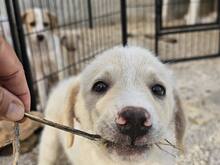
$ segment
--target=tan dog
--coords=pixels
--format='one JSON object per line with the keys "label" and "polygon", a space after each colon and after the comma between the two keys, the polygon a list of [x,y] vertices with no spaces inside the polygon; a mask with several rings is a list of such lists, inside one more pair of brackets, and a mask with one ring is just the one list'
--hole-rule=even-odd
{"label": "tan dog", "polygon": [[[57,26],[57,17],[47,10],[46,9],[34,8],[35,9],[30,9],[25,12],[22,17],[23,22],[25,30],[28,35],[26,39],[28,55],[30,63],[32,67],[32,71],[34,78],[38,81],[37,84],[41,108],[45,108],[49,86],[58,80],[62,80],[68,75],[66,67],[68,67],[69,63],[68,54],[66,48],[62,45],[59,36],[53,31]],[[55,81],[54,79],[55,76]]]}
{"label": "tan dog", "polygon": [[[45,114],[46,118],[87,132],[98,134],[107,140],[106,144],[93,142],[78,136],[63,132],[50,127],[45,127],[41,140],[39,160],[39,165],[47,165],[54,164],[59,153],[59,145],[62,145],[67,156],[73,165],[147,165],[151,164],[166,165],[173,165],[175,162],[175,158],[167,152],[177,155],[177,151],[171,147],[160,144],[166,139],[181,148],[185,127],[185,118],[178,99],[175,93],[173,80],[170,70],[164,65],[147,50],[136,47],[117,47],[103,53],[99,56],[79,75],[64,81],[58,85],[51,94],[48,103]],[[166,152],[161,150],[156,144],[159,144]]]}

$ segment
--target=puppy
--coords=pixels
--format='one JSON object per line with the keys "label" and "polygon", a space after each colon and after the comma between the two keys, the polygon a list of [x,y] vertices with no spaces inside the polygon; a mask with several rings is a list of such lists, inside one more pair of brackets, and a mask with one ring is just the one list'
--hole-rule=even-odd
{"label": "puppy", "polygon": [[117,47],[107,51],[100,55],[77,76],[68,79],[60,83],[53,91],[50,96],[45,113],[46,118],[80,130],[101,135],[106,141],[105,143],[93,141],[45,126],[41,140],[39,158],[39,165],[49,165],[54,164],[59,153],[59,146],[62,146],[70,162],[75,165],[147,165],[152,164],[167,165],[171,165],[175,163],[175,159],[170,153],[177,156],[177,150],[167,145],[162,145],[165,138],[177,146],[181,148],[183,140],[185,127],[185,119],[184,114],[174,88],[174,83],[170,70],[147,50],[137,47]]}
{"label": "puppy", "polygon": [[[68,66],[68,61],[67,50],[62,46],[58,35],[54,33],[54,29],[57,25],[57,18],[52,14],[45,9],[33,8],[35,9],[30,9],[25,12],[22,17],[23,22],[25,30],[28,36],[26,41],[29,60],[31,65],[34,77],[38,81],[37,85],[39,97],[42,108],[44,108],[46,103],[48,90],[50,84],[58,80],[62,80],[68,75],[67,70],[62,69]],[[44,77],[48,77],[45,80]]]}

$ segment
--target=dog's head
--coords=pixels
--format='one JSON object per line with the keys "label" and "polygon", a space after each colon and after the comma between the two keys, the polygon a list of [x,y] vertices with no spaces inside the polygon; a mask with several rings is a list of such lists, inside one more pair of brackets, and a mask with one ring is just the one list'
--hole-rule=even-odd
{"label": "dog's head", "polygon": [[52,34],[51,29],[55,28],[57,25],[57,17],[46,9],[34,8],[35,9],[30,9],[26,11],[22,14],[22,19],[25,29],[30,36],[30,39],[35,42],[39,43],[41,42],[45,42],[51,35]]}
{"label": "dog's head", "polygon": [[[82,128],[86,130],[90,130],[102,136],[107,142],[97,146],[107,155],[125,161],[140,160],[147,159],[154,147],[153,144],[159,142],[171,132],[170,126],[176,124],[180,126],[176,129],[176,137],[181,141],[183,136],[184,128],[180,127],[184,124],[184,116],[175,114],[179,114],[175,107],[174,85],[170,70],[147,50],[136,47],[117,47],[105,52],[99,56],[81,73],[77,82],[73,85],[71,95],[68,99],[69,108],[66,114],[66,121],[73,121],[71,116],[75,113],[75,115],[81,124]],[[75,102],[75,108],[74,113],[72,107]],[[73,123],[69,123],[71,126]]]}

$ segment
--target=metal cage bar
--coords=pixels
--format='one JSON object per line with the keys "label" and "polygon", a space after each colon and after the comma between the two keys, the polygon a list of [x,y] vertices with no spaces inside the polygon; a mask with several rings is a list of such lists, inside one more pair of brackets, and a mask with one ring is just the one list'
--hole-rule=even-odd
{"label": "metal cage bar", "polygon": [[93,26],[93,21],[92,8],[91,0],[87,0],[88,10],[89,26],[92,30]]}
{"label": "metal cage bar", "polygon": [[159,43],[160,39],[169,35],[181,34],[182,33],[184,34],[194,32],[201,32],[218,30],[219,32],[219,40],[218,49],[218,53],[213,54],[209,54],[201,56],[199,55],[192,57],[179,57],[181,58],[176,57],[163,60],[163,61],[167,63],[183,62],[193,60],[205,59],[219,57],[220,55],[220,31],[219,31],[220,27],[220,3],[218,0],[217,15],[217,20],[209,23],[198,23],[191,25],[175,25],[169,26],[167,27],[163,26],[163,17],[162,13],[163,1],[165,0],[156,0],[155,7],[155,51],[157,55],[158,53],[160,44]]}
{"label": "metal cage bar", "polygon": [[[98,54],[111,47],[122,44],[125,47],[130,42],[148,48],[155,51],[156,55],[160,56],[163,62],[173,63],[194,60],[218,57],[220,53],[220,32],[217,33],[217,37],[215,43],[214,48],[218,49],[218,52],[210,51],[210,53],[196,55],[182,55],[171,53],[170,49],[174,48],[178,50],[185,47],[187,41],[181,44],[177,42],[189,35],[191,35],[188,40],[192,40],[193,36],[192,32],[198,33],[201,32],[214,32],[220,30],[220,3],[218,3],[218,16],[217,20],[209,23],[198,23],[193,25],[177,24],[173,23],[172,26],[165,26],[166,22],[163,16],[164,5],[168,5],[163,0],[149,1],[129,1],[125,0],[115,1],[109,1],[104,4],[103,1],[93,1],[89,0],[85,1],[74,1],[68,0],[64,2],[60,1],[30,1],[30,7],[33,8],[38,7],[40,10],[46,7],[50,11],[58,18],[60,18],[60,22],[58,22],[56,27],[40,29],[39,31],[28,31],[24,33],[22,24],[20,7],[25,6],[25,10],[29,8],[25,0],[5,0],[12,36],[14,47],[19,58],[22,62],[24,67],[26,76],[32,97],[32,109],[36,109],[37,95],[34,95],[33,84],[37,86],[41,82],[46,81],[55,77],[66,70],[71,73],[71,69],[75,69],[73,75],[80,71],[85,65],[89,61]],[[60,68],[55,70],[51,69],[51,66],[47,66],[50,73],[43,73],[42,77],[36,78],[34,66],[29,67],[29,60],[27,55],[25,41],[27,42],[31,50],[31,57],[35,52],[39,51],[39,57],[41,61],[43,56],[48,56],[49,50],[42,52],[41,47],[39,49],[39,45],[35,44],[35,50],[33,50],[33,43],[30,42],[32,36],[42,33],[52,32],[57,31],[56,37],[61,37],[60,42],[62,42],[62,35],[65,35],[64,39],[70,35],[69,41],[73,48],[69,51],[73,51],[69,57],[67,58],[72,62],[65,65],[62,57],[63,68]],[[54,42],[54,35],[50,41],[54,50],[55,50],[57,46]],[[195,43],[199,41],[197,35],[195,35],[195,39],[191,42]],[[54,59],[54,65],[58,65],[57,59]],[[72,36],[77,30],[78,36]],[[171,38],[176,35],[178,38]],[[142,21],[139,21],[139,17],[141,17]],[[195,49],[199,48],[196,44]],[[73,55],[74,61],[71,61]],[[186,53],[186,49],[182,52]],[[42,68],[46,67],[42,64]],[[176,47],[174,45],[178,43]],[[34,77],[34,83],[32,80]]]}
{"label": "metal cage bar", "polygon": [[31,98],[31,110],[36,110],[36,98],[34,93],[33,84],[31,73],[30,65],[29,64],[28,59],[25,42],[23,29],[22,25],[22,21],[20,16],[20,12],[19,5],[17,0],[5,0],[6,7],[9,20],[10,28],[12,36],[13,43],[14,49],[17,55],[21,62],[22,62],[25,73],[25,74],[30,92]]}
{"label": "metal cage bar", "polygon": [[120,2],[121,10],[121,23],[122,39],[122,45],[125,46],[127,45],[127,35],[128,37],[127,32],[127,13],[126,6],[127,8],[126,1],[127,0],[120,0],[121,4]]}

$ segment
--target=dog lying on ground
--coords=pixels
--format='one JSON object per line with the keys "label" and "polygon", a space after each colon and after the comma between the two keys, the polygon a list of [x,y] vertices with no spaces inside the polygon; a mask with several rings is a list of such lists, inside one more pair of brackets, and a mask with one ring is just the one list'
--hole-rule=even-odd
{"label": "dog lying on ground", "polygon": [[117,47],[107,51],[100,55],[90,64],[76,77],[70,78],[62,82],[54,89],[49,98],[45,114],[46,118],[56,122],[88,132],[101,135],[108,142],[102,143],[98,143],[67,133],[45,126],[41,139],[39,158],[39,165],[50,165],[55,163],[60,151],[58,146],[62,146],[70,162],[75,165],[150,165],[154,164],[163,165],[174,165],[175,159],[170,153],[177,155],[177,149],[162,144],[165,138],[180,148],[182,145],[185,128],[185,119],[183,111],[180,106],[179,100],[175,91],[174,84],[170,70],[147,50],[137,47]]}
{"label": "dog lying on ground", "polygon": [[217,10],[218,3],[217,5],[218,1],[216,0],[208,0],[210,1],[204,0],[164,0],[163,3],[163,7],[162,14],[165,21],[164,22],[168,21],[171,19],[173,19],[184,18],[186,25],[193,25],[201,23],[214,23],[217,19],[218,8]]}
{"label": "dog lying on ground", "polygon": [[34,79],[38,81],[37,84],[38,93],[41,106],[41,108],[44,108],[46,103],[48,90],[51,84],[55,83],[58,80],[62,80],[68,75],[67,70],[63,69],[68,66],[68,54],[66,48],[62,45],[59,36],[53,31],[57,26],[57,17],[45,9],[35,8],[34,9],[30,9],[23,13],[22,18],[25,30],[27,33],[26,43],[27,47],[28,56],[34,77]]}

